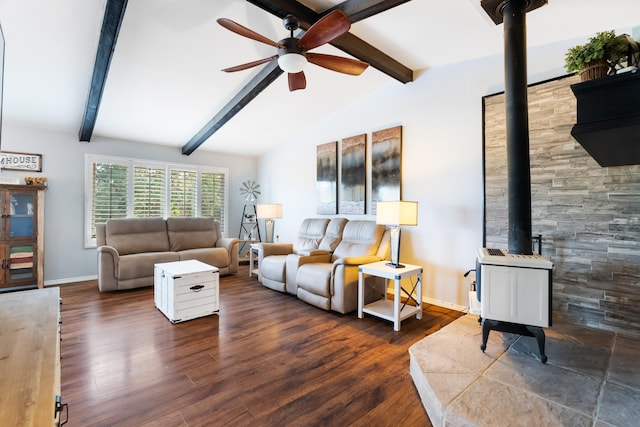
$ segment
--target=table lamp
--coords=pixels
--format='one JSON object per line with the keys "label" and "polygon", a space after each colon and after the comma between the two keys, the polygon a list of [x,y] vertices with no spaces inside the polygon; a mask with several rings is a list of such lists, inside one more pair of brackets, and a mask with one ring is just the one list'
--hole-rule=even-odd
{"label": "table lamp", "polygon": [[392,201],[390,202],[377,202],[376,213],[376,223],[389,226],[390,232],[391,256],[391,262],[385,265],[394,268],[405,268],[399,263],[400,243],[400,226],[404,225],[417,226],[417,220],[418,203],[410,201]]}
{"label": "table lamp", "polygon": [[265,219],[266,243],[273,243],[274,229],[275,219],[282,218],[282,204],[256,204],[256,215],[258,219]]}

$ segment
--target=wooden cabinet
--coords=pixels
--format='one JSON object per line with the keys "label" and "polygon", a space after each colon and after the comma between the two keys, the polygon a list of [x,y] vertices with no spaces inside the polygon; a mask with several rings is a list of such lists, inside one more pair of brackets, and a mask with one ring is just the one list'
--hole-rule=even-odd
{"label": "wooden cabinet", "polygon": [[0,263],[1,268],[0,277],[0,291],[14,289],[37,287],[42,288],[44,271],[43,267],[44,255],[44,195],[45,187],[38,185],[0,185]]}

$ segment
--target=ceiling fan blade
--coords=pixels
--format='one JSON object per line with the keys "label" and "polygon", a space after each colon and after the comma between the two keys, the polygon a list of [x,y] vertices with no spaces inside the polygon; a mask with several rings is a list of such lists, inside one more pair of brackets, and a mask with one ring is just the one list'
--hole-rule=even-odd
{"label": "ceiling fan blade", "polygon": [[311,26],[298,42],[298,46],[305,50],[309,50],[329,42],[350,30],[351,24],[347,15],[340,10],[337,9],[324,16]]}
{"label": "ceiling fan blade", "polygon": [[272,46],[280,48],[284,48],[284,46],[264,36],[229,19],[225,18],[220,18],[216,20],[220,25],[229,30],[237,34]]}
{"label": "ceiling fan blade", "polygon": [[303,71],[296,73],[288,73],[288,78],[289,90],[292,91],[298,90],[306,88],[306,78]]}
{"label": "ceiling fan blade", "polygon": [[338,72],[353,75],[360,75],[369,65],[368,63],[354,59],[331,55],[309,52],[307,55],[307,60],[316,65]]}
{"label": "ceiling fan blade", "polygon": [[278,58],[278,54],[270,57],[235,66],[223,69],[222,71],[227,72],[234,72],[244,70],[261,64],[266,63]]}

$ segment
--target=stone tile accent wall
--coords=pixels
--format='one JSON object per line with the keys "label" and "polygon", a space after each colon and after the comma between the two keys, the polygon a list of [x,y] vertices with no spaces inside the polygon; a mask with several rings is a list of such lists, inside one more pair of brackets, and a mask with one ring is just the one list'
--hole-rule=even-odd
{"label": "stone tile accent wall", "polygon": [[[576,100],[569,85],[580,81],[577,76],[570,76],[530,86],[528,94],[529,109],[532,207],[532,232],[543,236],[542,255],[554,262],[553,305],[553,319],[562,318],[570,322],[640,337],[640,165],[602,168],[569,133],[576,120]],[[508,226],[506,139],[504,93],[484,97],[485,215],[486,247],[507,248]]]}

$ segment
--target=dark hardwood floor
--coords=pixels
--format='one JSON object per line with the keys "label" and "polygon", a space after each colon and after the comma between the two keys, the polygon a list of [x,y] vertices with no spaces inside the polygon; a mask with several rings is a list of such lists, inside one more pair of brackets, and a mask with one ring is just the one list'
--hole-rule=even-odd
{"label": "dark hardwood floor", "polygon": [[220,278],[220,314],[172,325],[155,307],[152,288],[110,293],[98,293],[96,282],[61,285],[62,315],[61,373],[63,401],[69,404],[69,426],[319,426],[394,426],[398,425],[431,426],[409,374],[409,346],[461,316],[458,312],[427,304],[422,321],[412,318],[404,321],[400,332],[394,332],[392,322],[368,316],[359,320],[356,314],[342,315],[323,311],[298,300],[294,297],[267,289],[250,277],[245,264],[238,274]]}

